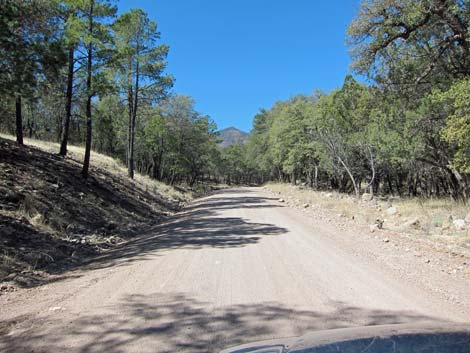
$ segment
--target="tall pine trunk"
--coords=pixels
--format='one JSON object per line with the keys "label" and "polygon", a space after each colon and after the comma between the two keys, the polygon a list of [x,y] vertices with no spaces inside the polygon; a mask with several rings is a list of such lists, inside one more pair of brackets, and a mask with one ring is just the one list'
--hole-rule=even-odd
{"label": "tall pine trunk", "polygon": [[134,161],[135,139],[136,122],[138,105],[139,83],[139,62],[137,62],[136,65],[135,83],[133,83],[131,78],[131,84],[136,85],[129,92],[129,97],[130,101],[129,108],[129,133],[130,135],[128,149],[128,175],[132,180],[134,177],[134,168],[135,170]]}
{"label": "tall pine trunk", "polygon": [[19,145],[23,145],[23,132],[22,105],[21,96],[17,94],[15,102],[16,118],[16,140]]}
{"label": "tall pine trunk", "polygon": [[133,145],[133,127],[132,123],[133,119],[133,106],[134,108],[133,99],[133,89],[132,66],[132,57],[128,57],[129,61],[128,63],[129,67],[128,78],[128,90],[127,94],[128,102],[128,127],[127,156],[128,177],[132,178],[134,177],[134,155],[132,147]]}
{"label": "tall pine trunk", "polygon": [[133,123],[132,125],[133,117],[133,101],[132,86],[130,86],[128,90],[128,135],[127,154],[127,158],[128,176],[133,179],[134,173],[133,174],[134,167],[134,155],[132,145],[133,147]]}
{"label": "tall pine trunk", "polygon": [[135,167],[134,156],[134,151],[135,129],[135,121],[134,114],[131,114],[130,120],[129,123],[129,135],[130,133],[128,151],[128,177],[132,179],[134,178],[134,171]]}
{"label": "tall pine trunk", "polygon": [[71,112],[73,91],[74,67],[74,48],[72,45],[69,49],[68,58],[68,67],[67,84],[66,97],[65,108],[66,112],[65,117],[63,121],[62,128],[61,145],[59,154],[62,156],[66,156],[67,152],[68,137],[69,133],[69,128],[71,116]]}
{"label": "tall pine trunk", "polygon": [[[82,176],[87,179],[89,172],[90,156],[91,152],[92,130],[92,123],[91,102],[93,94],[91,90],[92,86],[92,66],[93,44],[91,40],[88,46],[87,71],[87,80],[86,84],[87,90],[86,117],[86,135],[85,154],[83,166],[82,171]],[[89,33],[91,37],[93,34],[93,18],[94,0],[91,0],[90,4],[89,21]]]}

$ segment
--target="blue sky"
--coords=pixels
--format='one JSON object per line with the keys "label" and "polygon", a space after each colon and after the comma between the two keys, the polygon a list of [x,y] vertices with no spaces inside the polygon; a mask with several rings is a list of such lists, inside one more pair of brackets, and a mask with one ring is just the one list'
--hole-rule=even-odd
{"label": "blue sky", "polygon": [[174,92],[191,96],[195,99],[197,111],[211,116],[220,129],[231,126],[247,131],[251,130],[253,116],[262,108],[269,108],[277,101],[299,93],[311,94],[316,87],[328,91],[341,85],[349,67],[350,60],[345,42],[346,28],[357,12],[359,0],[322,1],[316,0],[148,0],[120,0],[118,4],[120,13],[131,8],[141,8],[149,13],[150,18],[157,21],[163,42],[170,46],[167,71],[176,77]]}

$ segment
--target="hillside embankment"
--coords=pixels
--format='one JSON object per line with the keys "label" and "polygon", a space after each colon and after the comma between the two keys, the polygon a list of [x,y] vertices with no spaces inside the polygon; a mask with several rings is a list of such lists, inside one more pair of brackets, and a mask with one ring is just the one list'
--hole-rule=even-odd
{"label": "hillside embankment", "polygon": [[57,275],[147,230],[181,208],[184,203],[192,197],[192,192],[181,188],[172,187],[137,174],[133,181],[127,177],[125,167],[112,158],[93,152],[90,177],[86,180],[80,175],[83,148],[71,146],[67,158],[57,156],[58,144],[27,139],[26,146],[18,146],[9,136],[1,135],[0,140],[0,277],[1,291],[13,291],[18,287],[29,287],[50,280],[50,275]]}

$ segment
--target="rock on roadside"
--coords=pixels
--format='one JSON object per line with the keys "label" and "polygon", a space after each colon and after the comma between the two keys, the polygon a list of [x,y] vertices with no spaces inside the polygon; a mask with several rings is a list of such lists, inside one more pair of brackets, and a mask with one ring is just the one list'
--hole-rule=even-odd
{"label": "rock on roadside", "polygon": [[397,214],[398,212],[397,208],[392,206],[393,207],[389,207],[386,211],[387,214],[392,216]]}
{"label": "rock on roadside", "polygon": [[364,193],[362,196],[362,201],[367,202],[372,201],[373,199],[373,194],[368,193]]}
{"label": "rock on roadside", "polygon": [[465,230],[466,223],[464,219],[455,219],[453,222],[453,224],[456,230],[461,231]]}

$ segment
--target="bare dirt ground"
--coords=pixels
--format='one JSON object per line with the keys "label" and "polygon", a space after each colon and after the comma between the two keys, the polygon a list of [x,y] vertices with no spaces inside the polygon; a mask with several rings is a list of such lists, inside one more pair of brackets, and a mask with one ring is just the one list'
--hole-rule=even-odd
{"label": "bare dirt ground", "polygon": [[409,239],[391,236],[385,242],[381,234],[372,234],[352,226],[340,228],[326,218],[289,207],[259,188],[239,188],[223,191],[192,204],[182,213],[134,240],[108,252],[84,267],[45,285],[0,296],[0,352],[215,352],[228,346],[257,340],[300,335],[313,330],[355,326],[430,321],[470,322],[470,276],[463,272],[447,271],[470,261],[463,255],[457,256]]}

